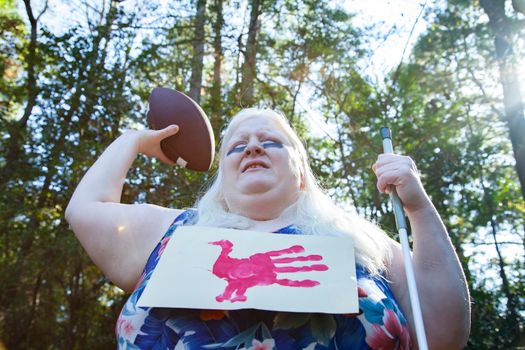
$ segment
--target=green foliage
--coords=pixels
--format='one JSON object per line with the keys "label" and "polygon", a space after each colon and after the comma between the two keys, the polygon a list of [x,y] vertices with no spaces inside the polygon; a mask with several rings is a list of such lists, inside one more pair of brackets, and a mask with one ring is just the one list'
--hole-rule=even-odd
{"label": "green foliage", "polygon": [[4,118],[12,119],[17,107],[19,107],[20,99],[20,93],[18,90],[18,78],[22,70],[24,55],[23,51],[27,30],[21,17],[16,10],[15,1],[0,1],[0,36],[2,39],[0,43],[0,119],[3,125]]}
{"label": "green foliage", "polygon": [[[378,222],[387,232],[396,232],[387,197],[378,193],[371,167],[382,148],[377,130],[384,125],[391,127],[397,152],[409,155],[416,161],[428,192],[444,220],[467,275],[473,301],[473,326],[468,349],[505,349],[518,346],[524,311],[523,240],[525,211],[505,126],[500,117],[501,94],[493,53],[493,40],[480,8],[469,1],[452,1],[428,14],[432,24],[416,44],[410,59],[379,83],[364,74],[362,67],[372,54],[366,47],[374,33],[353,27],[353,16],[327,0],[278,1],[264,2],[259,36],[254,94],[257,106],[278,109],[288,117],[308,146],[312,167],[323,185],[343,206],[352,202],[363,215]],[[124,129],[145,127],[146,102],[151,89],[160,85],[188,92],[192,66],[195,2],[151,2],[136,8],[120,2],[107,2],[105,8],[87,18],[88,26],[75,21],[58,33],[39,24],[36,63],[38,97],[27,124],[22,125],[18,136],[13,130],[28,100],[27,82],[29,31],[13,1],[0,1],[0,168],[4,181],[0,183],[0,343],[10,348],[38,349],[43,348],[94,349],[115,347],[113,327],[126,296],[109,282],[92,263],[64,221],[64,211],[78,181],[99,155]],[[220,103],[212,99],[214,57],[211,44],[217,33],[214,24],[218,17],[216,3],[207,2],[202,107],[213,112],[217,139],[225,122],[241,108],[238,89],[249,14],[247,2],[224,2],[223,10]],[[140,155],[129,172],[122,196],[122,203],[149,203],[178,208],[190,207],[213,174],[198,174],[164,165]],[[8,162],[9,148],[15,135],[22,151],[14,164]],[[482,252],[497,245],[502,251],[519,253],[483,257]],[[331,320],[324,320],[326,334],[316,334],[321,340],[333,330]],[[310,103],[323,120],[314,121],[305,103]]]}
{"label": "green foliage", "polygon": [[[439,154],[447,154],[447,161],[429,169],[432,176],[430,192],[433,200],[444,217],[452,238],[465,267],[483,265],[483,272],[478,267],[467,270],[473,301],[473,325],[468,349],[505,349],[517,347],[523,340],[523,317],[524,305],[521,295],[515,292],[523,288],[522,271],[515,274],[513,266],[521,266],[523,262],[523,202],[506,127],[502,120],[503,112],[498,68],[493,59],[493,40],[487,24],[479,21],[483,14],[481,8],[463,1],[449,1],[447,7],[437,13],[433,24],[429,30],[418,42],[414,51],[414,60],[420,67],[423,76],[418,76],[417,85],[425,86],[427,80],[429,89],[426,94],[429,106],[441,114],[442,126],[435,125],[433,130],[445,131],[444,138],[435,145],[440,149]],[[489,261],[483,253],[488,242],[498,254]],[[488,282],[485,275],[489,269],[502,280],[496,282],[492,279]],[[424,164],[418,163],[425,175]],[[427,161],[433,157],[423,157]],[[427,108],[426,115],[432,110]]]}

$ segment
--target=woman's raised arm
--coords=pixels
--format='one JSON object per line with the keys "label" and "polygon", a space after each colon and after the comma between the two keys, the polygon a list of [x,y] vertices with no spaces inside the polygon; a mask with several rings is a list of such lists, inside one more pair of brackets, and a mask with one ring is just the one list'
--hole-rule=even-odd
{"label": "woman's raised arm", "polygon": [[112,282],[126,291],[132,291],[151,252],[173,220],[182,211],[149,204],[120,204],[123,186],[126,175],[134,160],[139,153],[154,157],[168,164],[174,164],[161,152],[160,141],[178,132],[178,126],[173,125],[161,130],[127,131],[114,141],[103,153],[88,171],[78,185],[66,209],[65,216],[71,227],[84,248],[94,262]]}
{"label": "woman's raised arm", "polygon": [[[422,186],[417,168],[412,160],[408,157],[392,154],[380,155],[373,167],[378,179],[377,187],[382,192],[388,192],[394,185],[403,204],[411,226],[413,238],[413,263],[428,344],[430,349],[461,349],[466,345],[470,329],[470,301],[465,276],[451,240],[439,215]],[[393,257],[388,276],[395,296],[409,319],[414,330],[407,283],[400,244],[392,241]],[[415,336],[412,343],[416,345]]]}

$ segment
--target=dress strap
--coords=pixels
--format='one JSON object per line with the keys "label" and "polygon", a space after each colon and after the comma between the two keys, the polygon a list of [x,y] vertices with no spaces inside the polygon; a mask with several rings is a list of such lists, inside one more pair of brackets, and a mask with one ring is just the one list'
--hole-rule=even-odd
{"label": "dress strap", "polygon": [[180,226],[181,225],[193,225],[197,220],[197,215],[198,213],[196,209],[191,208],[184,211],[177,216],[174,220],[170,226],[170,227],[174,225]]}
{"label": "dress strap", "polygon": [[166,232],[165,233],[162,238],[161,241],[170,236],[178,226],[190,225],[194,225],[196,223],[198,214],[197,210],[191,208],[184,211],[177,216],[173,221]]}
{"label": "dress strap", "polygon": [[183,212],[176,217],[170,226],[164,234],[152,252],[151,252],[143,271],[144,276],[153,270],[158,262],[159,259],[163,252],[173,233],[177,227],[185,225],[193,225],[196,221],[197,215],[197,211],[194,209],[188,209]]}

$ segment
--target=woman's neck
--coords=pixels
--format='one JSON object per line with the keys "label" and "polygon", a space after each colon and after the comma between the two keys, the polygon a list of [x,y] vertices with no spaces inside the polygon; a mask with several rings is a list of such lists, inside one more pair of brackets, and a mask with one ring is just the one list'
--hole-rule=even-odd
{"label": "woman's neck", "polygon": [[284,227],[288,226],[292,224],[292,223],[293,222],[275,219],[274,220],[260,221],[252,220],[252,224],[250,228],[250,230],[256,231],[267,232],[273,232],[278,230]]}
{"label": "woman's neck", "polygon": [[271,221],[283,216],[284,213],[298,201],[299,193],[279,193],[277,188],[272,190],[255,194],[247,194],[239,193],[229,196],[225,196],[226,205],[231,212],[245,217],[255,221]]}
{"label": "woman's neck", "polygon": [[249,218],[251,222],[251,230],[267,232],[272,232],[284,227],[288,226],[294,223],[296,216],[296,204],[293,205],[283,210],[279,216],[266,220],[256,220]]}

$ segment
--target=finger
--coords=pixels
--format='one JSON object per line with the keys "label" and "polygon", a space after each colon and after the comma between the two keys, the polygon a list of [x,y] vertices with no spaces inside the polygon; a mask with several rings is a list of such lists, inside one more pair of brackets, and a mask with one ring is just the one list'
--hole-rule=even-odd
{"label": "finger", "polygon": [[166,156],[162,150],[160,150],[159,154],[155,157],[158,159],[162,162],[169,165],[175,165],[175,162],[171,160],[171,159]]}
{"label": "finger", "polygon": [[388,191],[390,186],[393,186],[386,181],[384,177],[380,177],[382,178],[379,178],[376,185],[379,192],[382,193],[389,193]]}
{"label": "finger", "polygon": [[411,158],[407,156],[395,154],[379,154],[376,163],[378,163],[378,165],[381,165],[396,162],[405,162],[409,163],[413,161],[412,160]]}
{"label": "finger", "polygon": [[389,193],[389,188],[391,187],[395,187],[401,184],[402,182],[402,173],[400,172],[389,172],[378,177],[377,186],[378,190],[382,193]]}
{"label": "finger", "polygon": [[419,182],[419,174],[409,167],[403,166],[398,169],[389,171],[385,171],[385,172],[378,176],[378,188],[381,188],[382,191],[385,191],[385,187],[389,185],[397,186],[406,184],[411,182],[415,180]]}
{"label": "finger", "polygon": [[376,173],[383,171],[381,170],[400,168],[412,169],[416,170],[417,168],[411,158],[406,156],[402,156],[394,159],[386,159],[378,160],[374,168]]}
{"label": "finger", "polygon": [[381,176],[386,173],[390,172],[403,171],[404,168],[408,169],[408,166],[404,164],[396,163],[389,163],[389,164],[377,166],[375,168],[375,173],[377,177]]}
{"label": "finger", "polygon": [[172,136],[178,133],[179,129],[179,126],[175,124],[173,124],[168,126],[163,129],[159,130],[159,131],[158,135],[161,140],[168,137]]}
{"label": "finger", "polygon": [[378,155],[378,159],[376,161],[372,166],[372,170],[376,171],[382,167],[387,166],[385,165],[396,163],[398,163],[402,160],[397,156],[393,157],[395,158],[389,157],[393,155],[388,154],[386,155]]}
{"label": "finger", "polygon": [[169,158],[163,154],[161,155],[159,155],[158,159],[162,162],[171,166],[174,166],[176,163]]}
{"label": "finger", "polygon": [[399,154],[391,153],[381,153],[383,154],[378,154],[377,160],[385,160],[391,158],[396,158],[400,156]]}

